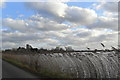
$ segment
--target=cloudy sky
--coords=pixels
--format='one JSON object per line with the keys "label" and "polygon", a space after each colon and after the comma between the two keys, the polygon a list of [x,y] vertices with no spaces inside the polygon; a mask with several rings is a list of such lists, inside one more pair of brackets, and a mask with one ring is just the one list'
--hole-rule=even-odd
{"label": "cloudy sky", "polygon": [[30,44],[34,47],[36,47],[41,48],[41,47],[50,49],[53,48],[57,46],[71,46],[75,49],[86,49],[86,47],[90,47],[92,49],[102,49],[102,47],[100,44],[101,42],[106,45],[106,48],[110,48],[112,46],[117,46],[118,44],[118,10],[118,3],[116,2],[69,2],[69,0],[66,2],[59,2],[61,1],[53,2],[7,2],[3,4],[5,5],[0,4],[0,8],[2,8],[2,28],[0,25],[0,28],[2,32],[2,47],[3,49],[19,47],[20,46],[25,46],[25,44]]}

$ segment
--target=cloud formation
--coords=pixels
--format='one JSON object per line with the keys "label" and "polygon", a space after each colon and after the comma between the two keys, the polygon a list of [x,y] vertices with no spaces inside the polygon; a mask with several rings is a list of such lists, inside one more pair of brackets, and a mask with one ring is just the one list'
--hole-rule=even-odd
{"label": "cloud formation", "polygon": [[[103,12],[102,15],[98,15],[97,10],[95,10],[88,8],[84,8],[76,6],[69,6],[65,3],[61,2],[45,2],[35,3],[30,2],[32,3],[26,3],[27,8],[34,11],[36,13],[24,19],[16,18],[17,19],[9,18],[4,18],[3,21],[3,26],[7,29],[2,29],[3,35],[3,48],[11,48],[15,47],[22,46],[25,44],[31,44],[35,47],[39,47],[52,48],[59,45],[66,46],[70,45],[71,46],[76,49],[84,49],[87,47],[89,47],[93,49],[98,48],[96,49],[102,48],[100,44],[101,42],[105,44],[107,47],[105,48],[110,48],[110,46],[116,46],[118,42],[117,30],[118,26],[117,22],[118,20],[117,16],[116,11],[112,10],[110,5],[105,3],[103,4],[100,3],[100,4],[96,6],[100,11],[102,8]],[[24,16],[26,15],[24,14],[23,14]]]}
{"label": "cloud formation", "polygon": [[96,8],[99,9],[103,9],[110,12],[118,12],[118,2],[101,2],[101,4],[97,5]]}
{"label": "cloud formation", "polygon": [[73,6],[71,7],[64,3],[60,2],[59,3],[57,2],[52,3],[54,2],[41,2],[39,3],[27,3],[27,5],[29,8],[34,10],[37,11],[38,14],[49,17],[51,19],[56,19],[54,20],[62,22],[66,21],[71,22],[74,24],[83,25],[87,25],[92,23],[96,20],[97,16],[96,12],[94,10],[90,9],[82,8]]}
{"label": "cloud formation", "polygon": [[98,19],[94,24],[87,26],[90,28],[105,28],[107,29],[116,30],[117,32],[118,28],[118,18],[112,18],[114,17],[110,18],[112,17],[107,17],[102,16],[98,17]]}
{"label": "cloud formation", "polygon": [[97,16],[96,12],[93,10],[84,8],[76,7],[68,7],[68,10],[67,8],[65,18],[66,20],[79,25],[87,25],[91,24],[96,20]]}
{"label": "cloud formation", "polygon": [[36,16],[34,15],[32,16],[28,19],[24,20],[18,19],[7,18],[3,19],[3,25],[4,27],[8,27],[13,30],[23,32],[29,32],[44,31],[57,31],[69,28],[69,25],[63,24],[64,23],[59,23],[55,21],[53,21],[49,19],[39,16]]}

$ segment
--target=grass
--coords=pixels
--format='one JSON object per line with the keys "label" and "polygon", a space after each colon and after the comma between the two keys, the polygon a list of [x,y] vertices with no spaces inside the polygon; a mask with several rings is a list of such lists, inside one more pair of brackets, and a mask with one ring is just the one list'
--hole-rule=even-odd
{"label": "grass", "polygon": [[53,72],[51,72],[47,70],[40,70],[39,72],[35,70],[35,68],[28,65],[22,63],[13,59],[2,57],[3,60],[8,62],[26,71],[32,73],[37,76],[41,78],[72,78],[72,77],[63,73]]}
{"label": "grass", "polygon": [[26,71],[34,74],[35,75],[36,75],[35,71],[30,67],[29,66],[15,60],[8,58],[10,59],[3,57],[2,56],[2,60],[3,60],[13,65],[22,69]]}

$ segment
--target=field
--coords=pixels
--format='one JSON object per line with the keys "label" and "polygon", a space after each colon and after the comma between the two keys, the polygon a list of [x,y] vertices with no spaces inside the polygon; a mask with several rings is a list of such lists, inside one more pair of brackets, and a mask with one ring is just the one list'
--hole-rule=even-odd
{"label": "field", "polygon": [[113,51],[107,52],[109,51],[93,52],[73,52],[55,53],[43,53],[29,52],[27,53],[26,51],[26,54],[18,52],[13,52],[7,51],[9,52],[3,52],[3,59],[10,60],[15,63],[17,63],[17,65],[21,65],[34,72],[45,77],[60,78],[117,78],[119,77],[118,73],[119,67],[118,53],[120,52]]}

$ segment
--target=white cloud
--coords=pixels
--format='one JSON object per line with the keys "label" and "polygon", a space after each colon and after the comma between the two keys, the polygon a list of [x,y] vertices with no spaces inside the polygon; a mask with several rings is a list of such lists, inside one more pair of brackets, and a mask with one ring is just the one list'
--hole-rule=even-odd
{"label": "white cloud", "polygon": [[87,25],[92,23],[96,20],[97,16],[97,15],[94,10],[90,9],[77,7],[73,6],[71,7],[66,4],[61,2],[56,2],[58,3],[54,2],[40,2],[38,3],[27,3],[27,7],[28,5],[29,9],[32,9],[38,12],[38,14],[39,14],[45,17],[47,16],[47,17],[56,21],[62,22],[66,21],[70,22],[74,24],[81,25]]}
{"label": "white cloud", "polygon": [[[60,31],[56,31],[40,32],[29,33],[25,32],[27,33],[15,32],[8,32],[10,31],[6,32],[4,29],[3,34],[3,43],[8,43],[13,45],[10,46],[15,47],[23,46],[28,43],[33,45],[34,47],[38,47],[38,48],[42,47],[47,48],[52,48],[59,45],[66,46],[70,45],[74,47],[72,48],[79,49],[85,49],[87,46],[93,49],[98,48],[96,49],[100,49],[103,47],[99,45],[101,44],[99,43],[103,42],[107,47],[108,48],[110,48],[110,46],[116,46],[117,44],[118,39],[117,36],[117,32],[113,31],[115,32],[107,32],[104,30],[94,30],[82,28],[74,30],[70,29]],[[4,44],[4,47],[8,47],[7,45],[5,46]],[[17,44],[15,45],[12,44]],[[81,34],[83,35],[80,35]],[[109,42],[111,43],[108,43]]]}
{"label": "white cloud", "polygon": [[4,49],[15,48],[16,47],[16,43],[12,42],[6,42],[2,43],[2,49]]}
{"label": "white cloud", "polygon": [[103,12],[103,16],[104,16],[112,18],[118,18],[118,13],[108,12],[109,11],[105,11]]}
{"label": "white cloud", "polygon": [[[93,49],[98,48],[96,49],[100,49],[103,47],[99,44],[102,43],[100,42],[105,43],[106,47],[106,48],[110,48],[112,46],[116,46],[118,43],[118,36],[117,31],[109,32],[108,30],[108,32],[104,29],[99,30],[101,29],[96,30],[98,29],[84,29],[70,30],[71,29],[63,31],[64,34],[67,34],[65,37],[61,38],[60,39],[62,45],[71,45],[75,47],[73,48],[80,49],[85,49],[87,46]],[[82,33],[82,35],[79,35],[79,33]],[[75,35],[78,34],[77,36]]]}
{"label": "white cloud", "polygon": [[3,19],[3,25],[4,27],[8,27],[14,30],[23,32],[27,32],[42,31],[49,31],[54,30],[52,31],[57,31],[69,28],[69,26],[65,24],[56,22],[57,21],[53,21],[49,19],[39,16],[34,16],[34,15],[28,19],[24,20],[18,19],[7,18]]}
{"label": "white cloud", "polygon": [[87,26],[90,28],[103,28],[115,30],[118,30],[118,18],[107,17],[102,16],[98,17],[98,19],[94,24]]}
{"label": "white cloud", "polygon": [[118,2],[101,2],[100,4],[95,7],[98,9],[104,9],[105,11],[114,12],[118,12]]}
{"label": "white cloud", "polygon": [[96,15],[95,11],[85,8],[75,7],[69,7],[68,9],[67,7],[66,13],[66,17],[65,15],[66,20],[67,20],[73,23],[80,25],[87,25],[92,23],[96,20],[97,16],[97,13]]}
{"label": "white cloud", "polygon": [[65,24],[56,22],[57,21],[50,20],[50,19],[38,16],[35,16],[31,17],[32,19],[28,21],[33,24],[30,25],[29,26],[33,25],[32,26],[32,27],[37,28],[39,30],[45,31],[49,31],[53,30],[54,32],[54,30],[59,31],[60,30],[67,29],[69,26]]}
{"label": "white cloud", "polygon": [[15,19],[17,20],[15,20],[11,18],[6,18],[4,19],[3,20],[3,25],[4,27],[8,27],[14,30],[25,31],[29,29],[28,25],[27,24],[24,20]]}
{"label": "white cloud", "polygon": [[100,12],[97,13],[101,15],[100,16],[99,15],[97,19],[96,22],[91,25],[89,25],[89,28],[93,28],[91,29],[95,28],[99,28],[99,29],[103,28],[115,30],[118,30],[118,2],[108,2],[102,1],[104,2],[101,2],[97,4],[97,3],[92,6],[96,7],[97,11],[102,11],[102,13],[98,13]]}
{"label": "white cloud", "polygon": [[[46,15],[49,14],[49,15],[59,16],[59,17],[64,17],[65,14],[65,9],[67,8],[67,5],[63,3],[60,2],[36,2],[34,3],[33,1],[32,3],[30,2],[30,3],[27,3],[27,5],[30,8],[34,10],[37,10],[38,11],[38,13],[41,13],[42,12],[43,14],[46,14]],[[46,13],[48,13],[46,14]]]}

